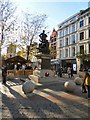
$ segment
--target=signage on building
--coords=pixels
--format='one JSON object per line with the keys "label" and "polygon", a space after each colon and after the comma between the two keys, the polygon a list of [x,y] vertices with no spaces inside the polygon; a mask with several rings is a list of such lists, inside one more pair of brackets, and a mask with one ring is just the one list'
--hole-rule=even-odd
{"label": "signage on building", "polygon": [[73,64],[73,71],[76,71],[76,64]]}

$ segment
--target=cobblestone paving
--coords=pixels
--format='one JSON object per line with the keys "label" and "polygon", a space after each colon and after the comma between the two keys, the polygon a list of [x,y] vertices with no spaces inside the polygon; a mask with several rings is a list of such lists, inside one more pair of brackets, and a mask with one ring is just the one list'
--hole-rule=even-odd
{"label": "cobblestone paving", "polygon": [[17,80],[16,82],[14,81],[7,81],[7,85],[2,85],[2,90],[1,88],[2,96],[2,116],[3,120],[6,118],[27,118],[86,118],[84,119],[88,118],[88,112],[89,108],[88,104],[88,100],[86,99],[87,95],[88,94],[82,94],[80,88],[80,86],[77,86],[77,88],[75,92],[73,93],[69,93],[64,90],[63,84],[57,84],[49,86],[43,88],[43,87],[34,90],[32,94],[29,94],[25,95],[22,91],[22,82]]}

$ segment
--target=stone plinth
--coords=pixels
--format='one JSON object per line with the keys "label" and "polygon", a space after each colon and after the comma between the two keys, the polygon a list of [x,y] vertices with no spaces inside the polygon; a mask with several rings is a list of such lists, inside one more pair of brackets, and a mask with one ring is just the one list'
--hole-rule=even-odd
{"label": "stone plinth", "polygon": [[46,54],[38,53],[36,56],[38,60],[39,66],[41,66],[37,68],[40,68],[33,71],[33,75],[29,75],[28,77],[33,81],[37,83],[46,83],[58,80],[58,77],[55,77],[55,75],[54,71],[51,70],[51,61],[50,63],[51,58],[49,54]]}
{"label": "stone plinth", "polygon": [[49,76],[54,76],[54,72],[51,70],[45,69],[41,69],[43,70],[35,70],[33,71],[33,75],[40,77],[44,77],[46,72],[50,73],[49,74]]}
{"label": "stone plinth", "polygon": [[[54,72],[51,70],[45,69],[47,70],[37,70],[33,71],[33,75],[29,75],[28,77],[33,81],[37,83],[49,82],[54,81],[57,79],[58,81],[58,77],[56,77],[54,76]],[[47,78],[45,75],[46,72],[50,74],[49,75]]]}
{"label": "stone plinth", "polygon": [[36,56],[40,65],[41,65],[41,69],[50,69],[51,67],[51,63],[50,62],[51,58],[50,55],[40,53],[39,52]]}

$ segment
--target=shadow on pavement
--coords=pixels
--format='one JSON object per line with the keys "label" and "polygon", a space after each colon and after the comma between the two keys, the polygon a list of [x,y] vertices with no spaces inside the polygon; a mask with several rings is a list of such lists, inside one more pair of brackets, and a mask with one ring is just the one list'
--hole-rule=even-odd
{"label": "shadow on pavement", "polygon": [[[81,86],[77,85],[75,91],[73,92],[67,92],[64,88],[64,84],[58,84],[54,85],[54,84],[50,86],[47,86],[46,88],[52,89],[51,90],[58,92],[61,91],[74,95],[81,97],[86,99],[87,97],[87,93],[82,93],[81,88]],[[43,88],[41,88],[39,89],[43,90]],[[45,87],[44,86],[44,90],[45,88]]]}
{"label": "shadow on pavement", "polygon": [[63,94],[59,93],[61,94],[57,94],[53,92],[51,90],[55,90],[53,89],[50,90],[50,91],[44,90],[41,91],[43,92],[50,95],[51,96],[52,96],[60,101],[61,101],[61,103],[65,105],[68,109],[70,112],[74,114],[75,112],[75,115],[81,116],[79,115],[82,114],[80,115],[86,118],[88,118],[88,101],[86,100],[82,101],[78,98],[79,99],[76,98],[75,100],[75,95],[73,96],[74,95],[70,93],[66,93],[65,91],[65,94],[63,90]]}
{"label": "shadow on pavement", "polygon": [[[7,95],[2,93],[2,105],[3,103],[2,108],[2,118],[3,120],[9,118],[9,119],[13,118],[13,120],[15,119],[16,120],[15,118],[28,118],[24,115],[26,114],[21,114],[19,110],[19,105],[17,105],[16,101],[11,99],[8,97],[7,96]],[[8,111],[7,109],[8,107]],[[7,111],[6,112],[6,110],[7,110]],[[9,112],[10,112],[10,113],[9,114]]]}
{"label": "shadow on pavement", "polygon": [[[56,104],[44,97],[36,94],[33,94],[33,96],[27,97],[26,98],[20,95],[19,91],[17,91],[13,90],[10,86],[6,85],[6,86],[9,90],[10,93],[16,97],[14,99],[12,98],[7,97],[7,95],[2,93],[2,101],[3,105],[2,108],[3,114],[3,118],[5,117],[6,113],[5,114],[5,109],[8,108],[8,110],[9,110],[12,117],[13,118],[46,118],[51,117],[49,118],[54,118],[54,116],[52,116],[53,113],[53,115],[58,114],[60,118],[60,115],[63,115],[63,110],[60,109],[57,104]],[[59,117],[57,115],[55,117]],[[8,118],[8,115],[7,116]]]}

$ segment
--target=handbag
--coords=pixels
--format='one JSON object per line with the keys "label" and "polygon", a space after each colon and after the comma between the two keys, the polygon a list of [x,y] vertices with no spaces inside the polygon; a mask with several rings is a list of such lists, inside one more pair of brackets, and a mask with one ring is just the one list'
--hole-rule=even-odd
{"label": "handbag", "polygon": [[87,93],[86,87],[83,83],[82,86],[82,93]]}

